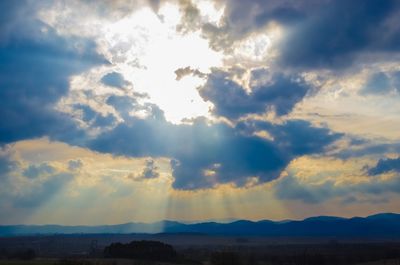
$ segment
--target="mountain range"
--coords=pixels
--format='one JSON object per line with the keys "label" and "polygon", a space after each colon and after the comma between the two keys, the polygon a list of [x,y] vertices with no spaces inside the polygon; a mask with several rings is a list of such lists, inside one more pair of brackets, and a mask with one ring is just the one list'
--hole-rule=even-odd
{"label": "mountain range", "polygon": [[341,218],[343,217],[325,216],[312,217],[302,220],[296,220],[274,221],[266,220],[256,221],[240,220],[227,223],[209,222],[189,223],[191,224],[174,221],[162,221],[154,223],[129,223],[113,225],[89,226],[38,225],[0,225],[0,236],[38,235],[61,234],[116,234],[147,233],[151,234],[162,233],[196,233],[212,235],[262,236],[285,237],[353,237],[400,238],[400,214],[390,213],[382,213],[365,217]]}

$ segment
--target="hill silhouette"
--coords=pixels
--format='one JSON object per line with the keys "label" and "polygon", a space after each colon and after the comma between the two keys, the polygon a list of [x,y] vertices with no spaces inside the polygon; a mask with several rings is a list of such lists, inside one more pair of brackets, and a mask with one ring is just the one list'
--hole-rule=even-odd
{"label": "hill silhouette", "polygon": [[390,213],[383,213],[364,217],[345,218],[328,216],[322,216],[307,218],[303,220],[286,220],[282,222],[266,220],[256,221],[241,220],[228,223],[209,222],[190,224],[186,224],[174,221],[163,221],[155,223],[130,223],[115,225],[93,226],[71,226],[49,225],[6,225],[0,226],[0,236],[34,235],[45,234],[114,234],[147,233],[151,234],[162,233],[186,233],[218,235],[281,236],[304,236],[319,237],[324,236],[347,237],[391,237],[400,238],[400,214]]}

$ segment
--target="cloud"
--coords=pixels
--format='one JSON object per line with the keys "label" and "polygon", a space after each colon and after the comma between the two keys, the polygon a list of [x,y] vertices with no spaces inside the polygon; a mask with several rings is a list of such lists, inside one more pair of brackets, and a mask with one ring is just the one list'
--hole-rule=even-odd
{"label": "cloud", "polygon": [[158,178],[160,175],[158,171],[159,168],[155,165],[155,161],[152,159],[147,159],[146,162],[146,164],[142,172],[138,175],[130,174],[128,177],[136,181],[140,181],[150,179]]}
{"label": "cloud", "polygon": [[392,73],[392,84],[394,88],[397,92],[398,93],[400,93],[400,71],[399,71]]}
{"label": "cloud", "polygon": [[207,76],[206,75],[197,69],[193,69],[189,66],[188,66],[184,68],[177,68],[179,69],[175,70],[176,78],[177,81],[181,80],[184,77],[188,75],[192,75],[197,76],[202,78]]}
{"label": "cloud", "polygon": [[312,7],[319,5],[319,1],[271,1],[255,0],[251,1],[229,0],[226,4],[222,21],[219,25],[208,23],[202,24],[202,34],[209,39],[211,47],[217,50],[229,50],[234,42],[242,39],[253,32],[261,31],[267,23],[274,22],[287,26],[292,24],[299,23],[304,20],[310,10],[315,9]]}
{"label": "cloud", "polygon": [[280,179],[275,183],[274,188],[275,195],[278,199],[285,200],[298,200],[308,204],[315,204],[325,202],[329,200],[341,198],[342,200],[342,204],[349,204],[357,202],[374,203],[381,203],[387,201],[388,193],[400,193],[400,176],[396,176],[389,178],[369,178],[359,182],[348,182],[342,183],[329,180],[322,181],[318,183],[311,183],[307,181],[302,181],[294,175],[289,175]]}
{"label": "cloud", "polygon": [[50,165],[46,163],[41,163],[43,164],[35,165],[31,165],[23,171],[23,175],[28,178],[34,179],[40,176],[45,175],[51,174],[55,173],[56,170]]}
{"label": "cloud", "polygon": [[342,201],[342,205],[357,204],[363,203],[370,204],[379,204],[391,202],[390,201],[388,198],[373,198],[375,197],[369,198],[359,198],[349,195],[351,196],[345,197]]}
{"label": "cloud", "polygon": [[248,180],[254,177],[258,178],[260,183],[266,182],[279,177],[281,172],[293,158],[306,154],[316,154],[321,152],[330,144],[340,138],[340,134],[333,133],[325,128],[317,128],[305,121],[288,121],[280,125],[273,124],[266,122],[259,124],[254,123],[251,130],[269,130],[275,140],[270,140],[248,133],[241,133],[251,131],[246,126],[250,127],[250,123],[242,124],[238,127],[231,127],[222,123],[207,124],[206,120],[200,119],[194,120],[192,125],[184,124],[177,125],[168,122],[160,115],[154,115],[146,119],[141,119],[133,117],[109,131],[103,133],[88,143],[88,147],[97,151],[135,157],[170,157],[174,179],[173,187],[179,189],[191,189],[210,188],[222,183],[234,183],[239,186],[244,186]]}
{"label": "cloud", "polygon": [[273,45],[279,50],[279,58],[275,65],[282,67],[291,67],[301,69],[341,69],[352,65],[355,60],[361,55],[369,56],[374,55],[381,59],[387,59],[385,53],[398,53],[400,49],[400,25],[399,21],[400,5],[396,0],[388,0],[383,3],[377,0],[333,1],[271,1],[255,0],[251,1],[229,0],[226,4],[222,22],[218,25],[207,23],[202,24],[203,35],[209,39],[210,46],[217,50],[229,51],[234,43],[243,39],[253,32],[262,32],[266,25],[270,23],[277,23],[284,28],[283,38]]}
{"label": "cloud", "polygon": [[111,106],[125,119],[129,119],[129,112],[133,110],[137,105],[137,102],[135,98],[124,96],[123,96],[112,95],[107,98],[106,103]]}
{"label": "cloud", "polygon": [[156,105],[151,103],[139,103],[137,98],[142,98],[146,96],[138,93],[133,94],[135,95],[130,96],[126,95],[124,96],[112,95],[107,98],[106,101],[107,104],[113,107],[124,120],[126,122],[128,122],[134,118],[136,112],[141,112],[141,115],[148,116],[153,116],[157,118],[164,119],[164,114],[162,110]]}
{"label": "cloud", "polygon": [[[229,73],[219,70],[214,70],[208,77],[206,84],[198,90],[203,99],[211,101],[214,105],[213,112],[217,115],[226,117],[231,119],[235,119],[248,114],[261,114],[273,110],[279,116],[285,115],[291,112],[295,105],[305,97],[307,93],[312,88],[299,76],[295,75],[273,74],[271,75],[263,70],[253,70],[250,84],[254,84],[249,92],[236,82],[232,80]],[[263,82],[264,77],[267,76],[267,80]]]}
{"label": "cloud", "polygon": [[272,21],[276,21],[283,24],[291,24],[303,20],[306,15],[308,9],[311,9],[312,5],[317,4],[317,1],[270,1],[266,2],[262,0],[256,0],[245,3],[239,0],[230,0],[227,4],[224,14],[225,18],[225,23],[233,30],[235,35],[243,35],[251,31],[254,31]]}
{"label": "cloud", "polygon": [[79,159],[75,160],[69,160],[68,163],[68,168],[70,171],[74,171],[79,169],[83,166],[83,162]]}
{"label": "cloud", "polygon": [[94,109],[87,105],[81,104],[76,104],[72,107],[76,110],[80,110],[82,113],[82,120],[93,127],[105,127],[110,126],[116,123],[116,118],[111,114],[107,114],[107,116],[102,116],[104,115],[100,113],[94,110]]}
{"label": "cloud", "polygon": [[108,116],[98,115],[97,115],[93,123],[94,128],[95,127],[99,127],[102,128],[104,127],[113,125],[116,121],[116,118],[111,114],[106,115]]}
{"label": "cloud", "polygon": [[84,121],[88,122],[92,120],[97,116],[97,112],[90,107],[91,106],[80,104],[76,104],[74,107],[74,108],[82,111],[82,117],[83,121]]}
{"label": "cloud", "polygon": [[157,173],[158,168],[159,167],[155,166],[155,163],[153,159],[150,159],[146,161],[146,166],[141,175],[142,178],[146,179],[153,178],[157,178],[159,175],[158,171]]}
{"label": "cloud", "polygon": [[177,31],[180,32],[186,33],[190,31],[195,31],[200,27],[201,23],[200,24],[201,21],[200,10],[193,4],[191,0],[183,0],[179,2],[182,15],[180,24],[178,25],[177,26]]}
{"label": "cloud", "polygon": [[387,141],[381,142],[377,139],[366,139],[365,143],[357,144],[352,143],[348,148],[338,150],[334,155],[342,159],[347,159],[356,157],[371,156],[377,156],[377,155],[381,156],[388,153],[400,153],[400,143],[397,141]]}
{"label": "cloud", "polygon": [[121,74],[116,72],[111,72],[113,73],[109,73],[102,77],[101,82],[106,85],[108,86],[120,88],[123,88],[127,83],[124,78]]}
{"label": "cloud", "polygon": [[14,207],[21,208],[36,208],[45,203],[51,198],[58,193],[65,187],[68,182],[72,180],[74,176],[72,174],[64,172],[57,172],[47,177],[44,181],[42,181],[33,183],[27,187],[24,188],[21,193],[14,194],[10,200],[13,204]]}
{"label": "cloud", "polygon": [[289,120],[281,124],[273,124],[265,121],[253,120],[238,122],[237,128],[248,134],[253,134],[260,131],[267,131],[272,138],[272,141],[283,149],[290,149],[293,155],[298,156],[308,154],[323,152],[327,145],[341,138],[344,134],[333,132],[328,128],[324,127],[313,127],[308,121],[302,120]]}
{"label": "cloud", "polygon": [[[77,104],[72,107],[81,114],[81,122],[90,127],[109,127],[104,130],[98,130],[89,137],[84,127],[80,128],[70,116],[55,109],[56,104],[69,93],[69,82],[71,77],[98,65],[108,63],[96,51],[96,42],[66,34],[62,36],[54,29],[39,21],[32,15],[25,16],[25,9],[9,3],[1,3],[9,13],[1,19],[0,56],[2,63],[0,67],[0,143],[9,143],[23,139],[46,136],[102,152],[133,157],[169,157],[174,179],[173,187],[177,189],[192,189],[211,188],[228,182],[241,187],[255,178],[260,184],[277,179],[292,160],[304,155],[319,155],[324,153],[330,145],[343,136],[323,127],[316,127],[304,120],[285,120],[275,123],[248,119],[253,114],[263,114],[273,112],[278,116],[288,115],[315,87],[305,80],[303,72],[296,73],[289,67],[310,68],[337,68],[349,66],[359,53],[376,52],[396,52],[399,32],[394,15],[397,11],[397,4],[391,1],[379,3],[372,1],[330,1],[322,3],[318,1],[249,1],[228,1],[221,25],[200,24],[199,11],[190,1],[181,6],[184,11],[181,32],[201,27],[204,33],[225,48],[229,48],[231,40],[241,40],[253,32],[261,31],[269,22],[278,23],[283,29],[283,38],[279,44],[281,70],[273,65],[251,70],[248,86],[241,84],[232,72],[215,69],[207,75],[190,66],[179,68],[175,71],[177,81],[187,75],[194,75],[206,79],[205,85],[198,89],[200,96],[214,104],[212,111],[216,118],[224,117],[234,123],[211,122],[201,118],[189,122],[193,124],[174,124],[167,122],[161,109],[154,104],[142,103],[133,95],[120,90],[118,95],[101,94],[101,104],[105,103],[112,113],[104,114],[95,109],[94,105]],[[368,80],[365,90],[367,94],[386,93],[398,88],[398,72],[379,72]],[[312,202],[327,192],[331,184],[327,183],[317,191],[310,190],[288,178],[280,183],[293,191],[291,199],[302,195],[305,201]],[[63,177],[51,169],[49,164],[30,165],[23,174],[33,181],[43,175],[54,175],[56,180],[48,187],[56,187]],[[115,71],[102,76],[96,76],[95,80],[112,87],[123,88],[127,83],[123,76]],[[147,163],[140,177],[145,179],[158,177],[157,167],[151,158]],[[383,159],[369,173],[381,172],[394,163]],[[0,173],[9,174],[13,166],[12,162],[0,159]],[[363,155],[383,147],[369,145],[364,148],[360,147],[354,154]],[[74,171],[82,167],[81,160],[72,160],[68,162],[69,170]],[[133,116],[139,112],[145,112],[146,119]],[[155,11],[160,3],[153,1]],[[383,38],[377,38],[377,32],[384,34]],[[43,183],[40,189],[47,190]],[[281,192],[282,198],[289,198]]]}
{"label": "cloud", "polygon": [[390,89],[390,81],[388,76],[384,73],[380,72],[375,74],[370,77],[365,86],[361,91],[361,94],[383,94],[387,93]]}
{"label": "cloud", "polygon": [[[0,122],[0,143],[7,143],[23,139],[45,136],[58,139],[71,140],[83,133],[67,115],[55,110],[55,104],[68,93],[70,76],[86,70],[93,66],[106,63],[104,59],[96,53],[95,43],[91,41],[74,37],[65,38],[60,36],[51,28],[35,18],[36,7],[31,4],[24,5],[16,2],[2,2],[2,5],[11,6],[1,8],[1,12],[9,13],[10,20],[1,20],[0,27],[6,29],[0,37],[0,57],[2,62],[0,66],[0,114],[2,118]],[[2,18],[4,14],[0,14]]]}
{"label": "cloud", "polygon": [[0,210],[8,209],[7,211],[18,208],[31,209],[35,208],[45,203],[65,186],[68,182],[75,177],[71,174],[60,170],[47,163],[38,163],[30,164],[27,168],[23,168],[23,162],[12,156],[12,154],[6,152],[1,156],[0,163],[0,170],[2,170],[0,176],[2,180],[0,187]]}
{"label": "cloud", "polygon": [[392,158],[394,159],[388,158],[384,159],[380,159],[376,165],[377,166],[371,167],[373,168],[368,169],[368,174],[373,175],[378,175],[384,173],[386,173],[392,171],[399,172],[400,174],[400,157],[396,158]]}
{"label": "cloud", "polygon": [[362,159],[358,157],[353,159],[346,160],[323,157],[309,160],[303,157],[296,160],[285,170],[286,174],[277,180],[273,182],[272,188],[277,198],[281,200],[294,200],[301,201],[307,204],[317,204],[332,200],[339,201],[342,205],[358,203],[367,203],[372,204],[390,202],[391,196],[400,194],[400,158],[380,159],[375,166],[371,167],[364,166],[366,162],[371,160],[370,157]]}
{"label": "cloud", "polygon": [[400,93],[400,72],[379,72],[371,75],[367,81],[365,85],[360,91],[360,95],[383,95],[388,94],[391,92],[396,92]]}
{"label": "cloud", "polygon": [[357,0],[355,1],[336,1],[320,2],[319,7],[311,12],[304,21],[290,27],[287,36],[279,45],[281,48],[281,63],[287,66],[311,68],[338,68],[350,66],[357,55],[362,53],[399,52],[400,31],[398,15],[399,10],[399,6],[398,2],[389,0],[384,2],[373,0]]}
{"label": "cloud", "polygon": [[300,200],[305,203],[313,204],[318,203],[331,199],[336,191],[331,181],[327,181],[322,184],[318,185],[311,185],[307,183],[302,183],[296,178],[292,176],[287,176],[279,180],[274,187],[277,198],[285,200]]}
{"label": "cloud", "polygon": [[8,174],[13,172],[14,171],[18,168],[19,164],[18,162],[10,158],[8,154],[1,154],[0,157],[0,179],[6,178]]}

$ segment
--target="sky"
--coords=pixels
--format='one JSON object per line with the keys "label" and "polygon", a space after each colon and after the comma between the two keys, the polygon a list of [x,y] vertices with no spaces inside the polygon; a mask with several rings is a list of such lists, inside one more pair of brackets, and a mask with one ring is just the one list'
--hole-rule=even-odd
{"label": "sky", "polygon": [[167,220],[194,221],[243,219],[254,220],[300,219],[317,215],[364,216],[380,212],[400,212],[400,2],[395,0],[305,0],[141,0],[111,1],[73,0],[15,1],[8,0],[0,2],[0,224],[41,224],[90,225]]}

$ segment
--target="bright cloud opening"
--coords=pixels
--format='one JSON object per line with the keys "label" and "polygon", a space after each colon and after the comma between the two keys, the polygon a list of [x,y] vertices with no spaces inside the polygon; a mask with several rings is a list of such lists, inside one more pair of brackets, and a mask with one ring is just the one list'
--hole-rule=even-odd
{"label": "bright cloud opening", "polygon": [[200,36],[199,31],[182,35],[176,31],[176,27],[180,21],[180,15],[178,6],[169,4],[161,7],[158,16],[150,9],[145,8],[111,25],[105,25],[105,39],[110,47],[118,55],[111,58],[128,81],[132,82],[135,91],[149,95],[149,101],[158,105],[165,113],[166,119],[178,124],[182,119],[208,115],[210,104],[205,102],[199,95],[196,88],[204,83],[203,79],[196,76],[188,76],[178,81],[175,72],[178,68],[190,67],[207,74],[211,67],[221,66],[222,56],[208,47],[208,42]]}

